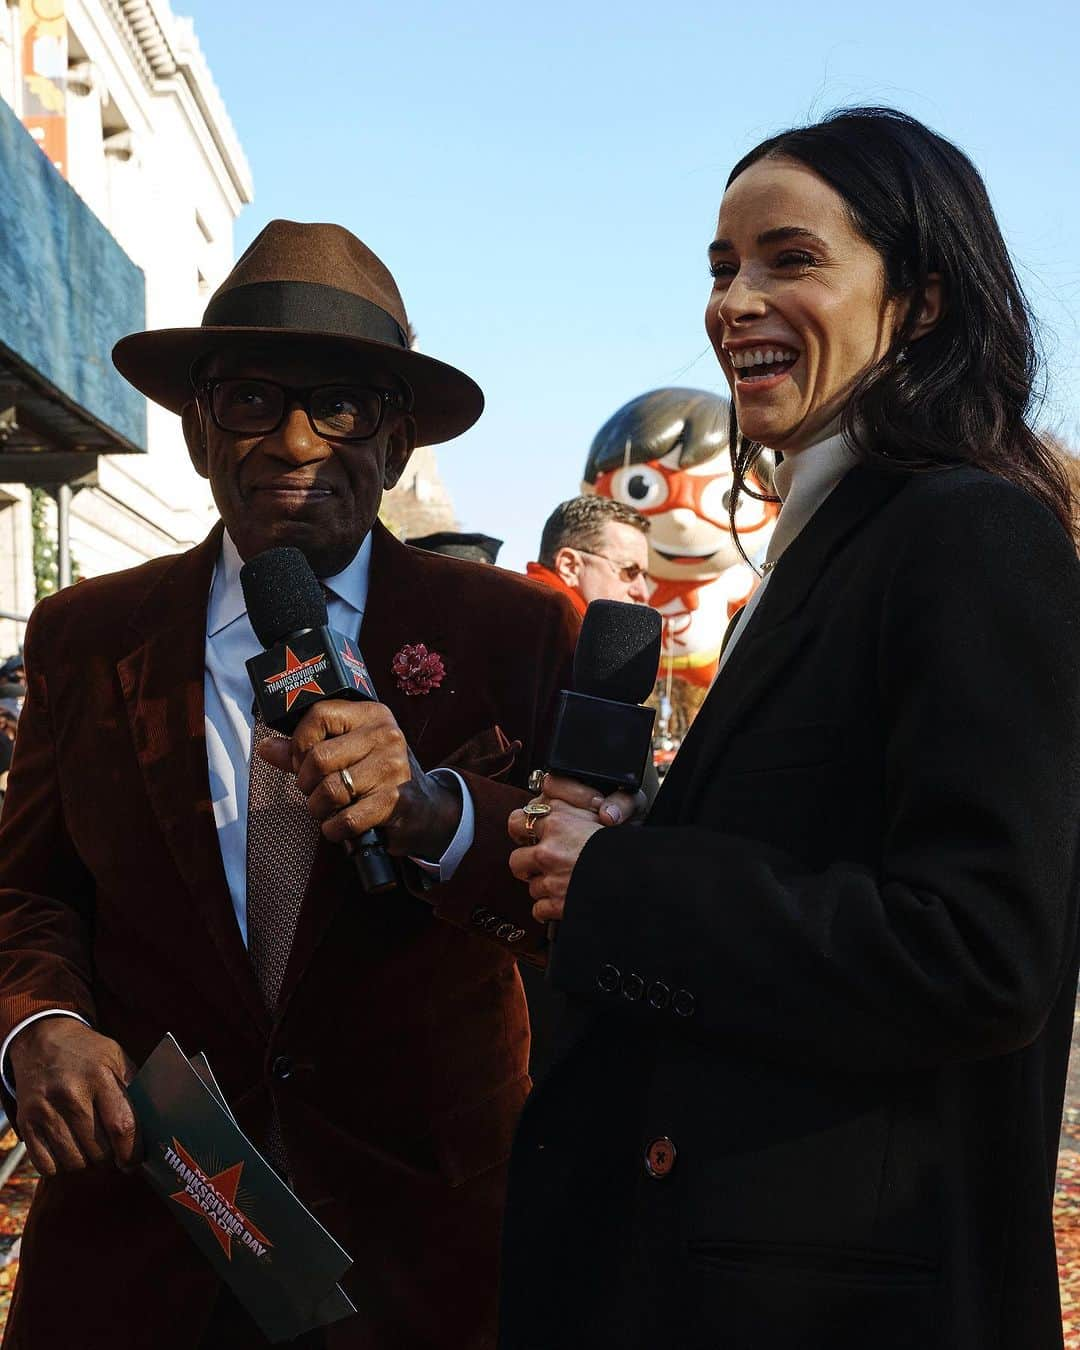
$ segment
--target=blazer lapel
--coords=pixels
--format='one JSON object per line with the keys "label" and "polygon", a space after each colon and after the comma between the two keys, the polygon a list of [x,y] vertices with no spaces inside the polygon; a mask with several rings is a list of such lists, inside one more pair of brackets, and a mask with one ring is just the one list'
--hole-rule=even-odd
{"label": "blazer lapel", "polygon": [[[418,752],[434,709],[432,696],[408,695],[400,689],[392,672],[393,658],[403,645],[421,643],[443,656],[449,679],[453,675],[457,659],[446,613],[441,613],[428,587],[424,555],[400,543],[378,522],[372,531],[372,555],[368,595],[359,636],[360,655],[366,664],[379,699],[391,710],[411,749]],[[323,839],[318,848],[282,986],[277,1013],[281,1017],[295,989],[349,889],[341,886],[341,850]],[[352,877],[358,891],[360,882]]]}
{"label": "blazer lapel", "polygon": [[368,667],[379,699],[390,709],[413,751],[420,747],[433,710],[432,696],[405,694],[392,672],[393,659],[403,646],[421,643],[442,656],[450,678],[454,669],[449,615],[440,611],[429,589],[424,555],[400,543],[378,522],[372,533],[371,581],[359,638],[361,655]]}
{"label": "blazer lapel", "polygon": [[246,1004],[262,1025],[267,1021],[255,977],[236,922],[222,862],[210,796],[204,716],[204,664],[206,605],[222,533],[220,525],[200,546],[178,558],[134,612],[131,623],[143,639],[116,666],[127,707],[135,749],[148,797],[181,877],[190,890],[215,947],[235,979]]}
{"label": "blazer lapel", "polygon": [[801,621],[800,634],[814,622],[807,607],[809,600],[831,557],[905,484],[905,475],[857,466],[846,475],[788,547],[743,635],[714,683],[663,784],[649,817],[650,825],[668,824],[678,817],[682,802],[693,796],[703,773],[715,762],[730,737],[800,652],[795,620]]}

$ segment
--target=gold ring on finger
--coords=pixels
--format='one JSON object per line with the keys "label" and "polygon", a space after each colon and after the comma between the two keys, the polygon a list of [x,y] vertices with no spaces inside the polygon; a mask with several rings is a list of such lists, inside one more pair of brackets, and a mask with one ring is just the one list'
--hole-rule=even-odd
{"label": "gold ring on finger", "polygon": [[525,830],[533,841],[537,840],[536,829],[537,822],[551,814],[552,806],[548,803],[537,800],[532,800],[525,805],[523,809],[525,817]]}
{"label": "gold ring on finger", "polygon": [[542,793],[546,776],[546,771],[542,769],[535,769],[530,772],[527,785],[529,790],[536,793]]}
{"label": "gold ring on finger", "polygon": [[356,787],[348,767],[339,770],[342,781],[349,795],[350,801],[355,801],[358,795]]}

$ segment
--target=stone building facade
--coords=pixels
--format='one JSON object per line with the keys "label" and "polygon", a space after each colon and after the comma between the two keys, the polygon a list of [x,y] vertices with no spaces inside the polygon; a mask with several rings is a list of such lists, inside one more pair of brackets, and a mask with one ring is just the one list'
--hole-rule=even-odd
{"label": "stone building facade", "polygon": [[[190,20],[174,15],[167,0],[0,0],[0,97],[96,219],[143,274],[147,328],[198,324],[207,300],[233,263],[233,221],[253,195],[251,172]],[[96,575],[187,547],[203,537],[215,516],[207,487],[191,469],[176,418],[151,404],[146,410],[144,441],[126,448],[144,453],[100,454],[70,503],[70,550],[82,576]],[[29,485],[0,479],[0,610],[26,615],[34,602]],[[13,648],[18,629],[0,620],[0,654]],[[0,236],[0,265],[9,243]],[[51,450],[47,440],[32,449]],[[107,350],[94,355],[107,363]]]}

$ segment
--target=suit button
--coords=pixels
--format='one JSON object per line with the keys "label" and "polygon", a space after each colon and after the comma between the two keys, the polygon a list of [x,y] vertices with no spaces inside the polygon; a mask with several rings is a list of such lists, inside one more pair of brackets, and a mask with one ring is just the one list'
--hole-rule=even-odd
{"label": "suit button", "polygon": [[498,926],[496,930],[496,936],[500,939],[507,940],[513,931],[513,925],[505,922]]}
{"label": "suit button", "polygon": [[483,922],[482,925],[485,931],[493,932],[498,928],[501,922],[500,917],[494,914],[489,914]]}
{"label": "suit button", "polygon": [[654,1179],[662,1179],[670,1173],[674,1165],[676,1157],[676,1150],[671,1139],[667,1137],[661,1137],[652,1141],[648,1146],[645,1153],[645,1168],[648,1175]]}
{"label": "suit button", "polygon": [[520,941],[525,935],[525,930],[520,928],[514,928],[507,937],[508,943],[514,943]]}
{"label": "suit button", "polygon": [[602,966],[597,977],[597,986],[603,993],[614,993],[619,990],[621,979],[621,973],[617,967],[609,963]]}
{"label": "suit button", "polygon": [[657,1010],[664,1010],[671,1001],[671,990],[663,981],[657,980],[649,986],[647,998],[650,1005]]}
{"label": "suit button", "polygon": [[279,1055],[274,1059],[271,1070],[275,1079],[282,1082],[286,1081],[291,1077],[293,1070],[293,1063],[290,1057],[283,1055]]}
{"label": "suit button", "polygon": [[478,925],[482,925],[489,916],[491,911],[484,907],[477,907],[472,911],[471,920]]}
{"label": "suit button", "polygon": [[687,1018],[693,1015],[696,1009],[696,1000],[690,992],[684,989],[676,992],[672,1000],[672,1011],[678,1016]]}
{"label": "suit button", "polygon": [[637,1001],[641,999],[645,988],[645,982],[639,974],[631,972],[622,979],[622,995],[630,1001]]}

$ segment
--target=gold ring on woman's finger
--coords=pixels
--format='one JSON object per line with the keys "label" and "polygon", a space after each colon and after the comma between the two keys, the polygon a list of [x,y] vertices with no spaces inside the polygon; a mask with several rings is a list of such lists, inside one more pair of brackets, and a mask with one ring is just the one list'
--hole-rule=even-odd
{"label": "gold ring on woman's finger", "polygon": [[339,771],[343,783],[349,795],[350,801],[355,801],[358,795],[356,787],[348,768],[343,766]]}
{"label": "gold ring on woman's finger", "polygon": [[539,800],[532,800],[525,805],[523,809],[525,817],[525,828],[531,840],[536,841],[536,825],[538,821],[551,814],[552,808],[550,804]]}

